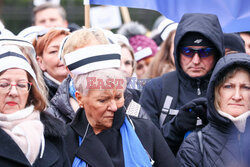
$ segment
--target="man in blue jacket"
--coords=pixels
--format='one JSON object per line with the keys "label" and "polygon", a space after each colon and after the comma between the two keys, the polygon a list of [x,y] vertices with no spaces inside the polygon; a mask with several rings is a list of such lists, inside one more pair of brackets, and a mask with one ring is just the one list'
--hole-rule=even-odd
{"label": "man in blue jacket", "polygon": [[206,114],[205,110],[201,110],[204,108],[204,99],[192,101],[194,99],[202,97],[205,97],[208,84],[211,74],[216,63],[220,57],[224,56],[224,48],[223,33],[217,16],[212,14],[205,14],[194,13],[190,14],[184,14],[178,26],[176,33],[174,44],[174,52],[176,68],[177,70],[163,75],[163,76],[153,79],[145,85],[141,95],[140,102],[143,110],[148,113],[155,125],[159,127],[173,152],[176,153],[186,133],[187,132],[194,129],[199,125],[206,124]]}

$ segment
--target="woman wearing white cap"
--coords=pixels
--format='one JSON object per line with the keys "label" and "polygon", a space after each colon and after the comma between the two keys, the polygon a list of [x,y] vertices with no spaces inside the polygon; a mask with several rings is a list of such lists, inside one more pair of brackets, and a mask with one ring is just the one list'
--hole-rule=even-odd
{"label": "woman wearing white cap", "polygon": [[[120,68],[120,59],[121,47],[117,44],[92,44],[84,47],[73,47],[64,50],[63,55],[66,65],[74,76],[73,79],[76,91],[75,95],[77,102],[80,107],[76,113],[75,117],[71,124],[68,126],[66,139],[67,147],[67,151],[73,167],[81,166],[110,167],[122,167],[141,166],[145,167],[150,166],[161,167],[176,166],[175,158],[163,138],[159,130],[153,124],[150,120],[141,119],[126,115],[127,108],[124,105],[124,92],[126,88],[126,80],[119,68]],[[68,39],[73,38],[76,34],[72,33]],[[64,47],[66,48],[67,42]]]}
{"label": "woman wearing white cap", "polygon": [[18,46],[10,45],[6,45],[4,46],[0,46],[0,64],[1,62],[0,71],[0,135],[1,139],[0,146],[0,166],[53,166],[69,166],[68,160],[64,150],[64,143],[62,137],[62,130],[63,126],[61,122],[44,111],[46,107],[46,100],[41,93],[37,79],[36,73],[36,69],[33,69],[28,60]]}

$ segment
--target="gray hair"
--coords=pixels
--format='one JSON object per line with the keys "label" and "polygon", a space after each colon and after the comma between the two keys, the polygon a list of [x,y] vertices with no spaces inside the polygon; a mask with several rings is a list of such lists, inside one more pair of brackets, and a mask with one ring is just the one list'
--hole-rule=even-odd
{"label": "gray hair", "polygon": [[[126,79],[122,72],[117,69],[111,68],[107,68],[109,69],[103,69],[94,71],[84,74],[75,75],[73,78],[74,83],[76,90],[80,92],[84,96],[86,96],[88,93],[90,89],[111,89],[115,87],[117,89],[123,89],[123,92],[126,88]],[[98,82],[103,82],[104,87],[96,87],[98,84]],[[112,83],[113,85],[109,84]],[[95,87],[92,86],[94,85]]]}

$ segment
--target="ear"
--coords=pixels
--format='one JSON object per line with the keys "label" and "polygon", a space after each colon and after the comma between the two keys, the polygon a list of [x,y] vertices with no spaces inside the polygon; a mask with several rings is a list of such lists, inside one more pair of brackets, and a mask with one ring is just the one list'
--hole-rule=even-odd
{"label": "ear", "polygon": [[82,94],[78,91],[77,92],[76,90],[75,95],[78,105],[82,108],[84,108],[83,98],[84,98]]}
{"label": "ear", "polygon": [[46,71],[46,69],[43,63],[43,60],[41,56],[37,56],[36,58],[39,66],[42,71]]}

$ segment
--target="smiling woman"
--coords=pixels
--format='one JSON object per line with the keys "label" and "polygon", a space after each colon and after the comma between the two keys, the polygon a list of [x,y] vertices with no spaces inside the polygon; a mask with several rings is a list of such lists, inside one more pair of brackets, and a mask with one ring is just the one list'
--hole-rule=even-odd
{"label": "smiling woman", "polygon": [[197,132],[190,134],[183,143],[179,150],[177,158],[181,165],[182,166],[213,166],[213,165],[222,167],[233,166],[240,166],[244,167],[250,165],[249,157],[250,153],[249,149],[250,143],[249,139],[250,129],[250,123],[249,119],[250,113],[250,59],[249,55],[242,53],[238,53],[234,54],[230,54],[220,59],[216,65],[212,74],[207,91],[207,101],[208,99],[207,108],[207,116],[209,123],[199,132],[203,135],[197,136]]}

